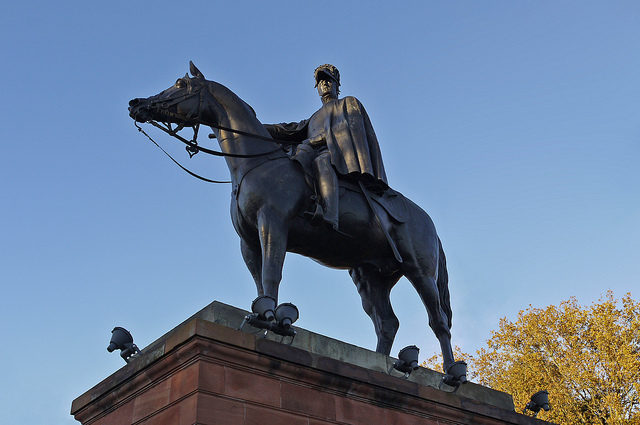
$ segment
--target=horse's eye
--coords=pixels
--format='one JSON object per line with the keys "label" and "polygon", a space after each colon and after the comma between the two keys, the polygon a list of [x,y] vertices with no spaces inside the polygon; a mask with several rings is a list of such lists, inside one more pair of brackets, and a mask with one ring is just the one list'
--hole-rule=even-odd
{"label": "horse's eye", "polygon": [[184,81],[180,79],[179,78],[176,82],[175,87],[179,88],[183,88],[184,86]]}

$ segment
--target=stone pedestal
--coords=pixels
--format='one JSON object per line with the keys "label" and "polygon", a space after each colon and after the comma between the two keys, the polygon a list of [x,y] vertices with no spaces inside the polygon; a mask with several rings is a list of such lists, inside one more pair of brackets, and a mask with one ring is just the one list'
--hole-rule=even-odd
{"label": "stone pedestal", "polygon": [[218,302],[214,302],[143,350],[140,356],[73,401],[70,413],[83,424],[102,425],[139,424],[152,425],[211,425],[215,424],[266,425],[382,424],[386,425],[441,424],[538,424],[546,423],[514,412],[512,396],[470,383],[465,384],[454,394],[437,388],[443,375],[421,367],[407,379],[387,373],[395,359],[298,328],[298,334],[291,345],[280,342],[280,337],[237,331],[246,312]]}

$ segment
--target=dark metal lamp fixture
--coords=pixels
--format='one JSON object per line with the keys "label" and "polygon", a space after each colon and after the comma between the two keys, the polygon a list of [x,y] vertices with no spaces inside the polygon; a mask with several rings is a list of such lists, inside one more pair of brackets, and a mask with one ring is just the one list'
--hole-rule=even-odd
{"label": "dark metal lamp fixture", "polygon": [[137,346],[133,342],[133,338],[130,332],[121,327],[115,327],[112,331],[112,335],[110,343],[107,348],[108,352],[112,352],[117,349],[121,350],[120,356],[128,363],[132,357],[140,353],[140,351]]}
{"label": "dark metal lamp fixture", "polygon": [[442,382],[450,386],[458,388],[462,384],[466,383],[467,381],[466,375],[467,371],[467,366],[466,362],[462,361],[457,361],[449,365],[445,372]]}
{"label": "dark metal lamp fixture", "polygon": [[544,409],[546,411],[550,411],[549,398],[548,399],[549,394],[547,390],[543,390],[537,392],[531,396],[531,400],[527,403],[523,411],[523,415],[528,410],[534,412],[533,417],[536,417],[540,410],[540,409]]}
{"label": "dark metal lamp fixture", "polygon": [[294,304],[290,303],[283,303],[278,306],[275,311],[275,318],[278,324],[282,329],[289,330],[291,326],[299,317],[299,312],[297,308]]}
{"label": "dark metal lamp fixture", "polygon": [[276,300],[269,296],[260,296],[255,299],[252,303],[251,308],[252,312],[260,319],[269,322],[273,321],[275,318]]}
{"label": "dark metal lamp fixture", "polygon": [[392,367],[389,371],[390,373],[393,368],[405,374],[405,379],[409,376],[411,372],[419,368],[418,363],[418,359],[419,349],[416,345],[412,345],[402,348],[398,355],[398,360],[395,361]]}
{"label": "dark metal lamp fixture", "polygon": [[265,330],[265,334],[270,331],[282,336],[286,336],[295,337],[296,332],[291,326],[299,317],[299,312],[296,306],[290,303],[284,303],[277,306],[275,299],[269,296],[260,296],[253,301],[251,306],[252,314],[245,316],[240,329],[247,323],[253,327]]}

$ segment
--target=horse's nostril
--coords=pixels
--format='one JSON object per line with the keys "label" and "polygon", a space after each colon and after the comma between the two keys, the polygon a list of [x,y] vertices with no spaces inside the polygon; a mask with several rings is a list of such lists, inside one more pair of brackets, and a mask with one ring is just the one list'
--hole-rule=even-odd
{"label": "horse's nostril", "polygon": [[140,103],[140,99],[138,98],[136,98],[129,101],[129,106],[131,107],[135,106]]}

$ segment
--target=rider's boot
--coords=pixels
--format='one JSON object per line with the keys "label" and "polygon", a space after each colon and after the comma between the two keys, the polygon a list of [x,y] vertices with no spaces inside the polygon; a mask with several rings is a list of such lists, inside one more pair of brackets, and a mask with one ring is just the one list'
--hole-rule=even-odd
{"label": "rider's boot", "polygon": [[320,193],[322,208],[317,208],[316,213],[320,213],[322,220],[334,230],[338,230],[338,225],[339,211],[338,207],[339,199],[339,192],[338,179],[336,173],[331,164],[329,151],[319,155],[314,161],[314,171],[318,188]]}

